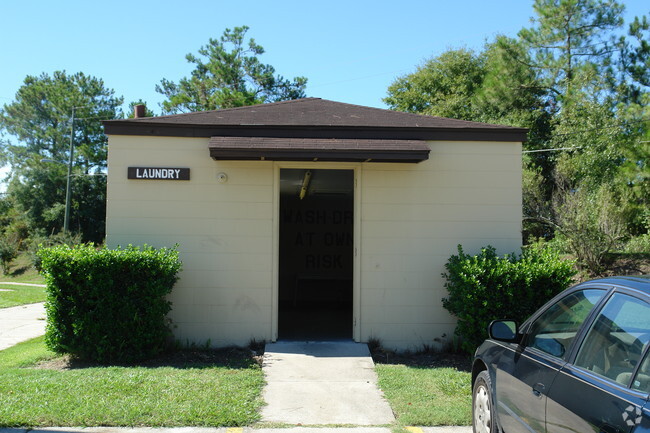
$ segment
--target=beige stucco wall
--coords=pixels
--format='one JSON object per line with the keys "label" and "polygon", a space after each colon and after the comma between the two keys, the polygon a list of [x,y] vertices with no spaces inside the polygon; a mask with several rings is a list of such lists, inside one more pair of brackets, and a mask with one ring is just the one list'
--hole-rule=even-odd
{"label": "beige stucco wall", "polygon": [[[246,344],[253,338],[270,340],[272,306],[271,285],[273,269],[272,235],[273,229],[273,164],[269,162],[228,162],[216,164],[209,156],[207,139],[110,136],[107,217],[107,242],[109,246],[147,243],[158,247],[178,244],[184,268],[170,298],[173,305],[171,317],[176,327],[175,334],[183,342],[206,343],[209,339],[212,345]],[[191,181],[127,180],[127,166],[162,167],[189,167]],[[224,185],[217,182],[217,173],[225,171],[230,179]]]}
{"label": "beige stucco wall", "polygon": [[454,142],[430,142],[431,151],[429,160],[418,164],[364,164],[362,172],[361,207],[361,336],[364,341],[377,336],[385,346],[413,349],[450,343],[456,322],[441,305],[441,299],[446,296],[442,272],[449,257],[457,252],[457,245],[462,244],[465,252],[478,252],[481,247],[491,244],[501,252],[518,252],[521,244],[521,146],[517,143]]}
{"label": "beige stucco wall", "polygon": [[[113,135],[109,137],[109,160],[107,227],[108,246],[146,243],[156,246],[178,245],[184,265],[181,277],[170,298],[173,304],[171,317],[176,326],[175,335],[183,342],[210,343],[214,345],[246,344],[252,339],[269,341],[275,339],[277,315],[277,183],[280,167],[354,168],[357,177],[355,244],[358,254],[355,260],[355,338],[362,341],[378,337],[385,346],[404,349],[438,344],[453,333],[454,321],[442,307],[440,301],[445,295],[442,273],[447,260],[460,242],[469,253],[491,243],[502,253],[517,251],[520,245],[521,205],[521,146],[516,143],[431,142],[430,160],[417,164],[366,163],[359,164],[214,161],[209,156],[206,138],[142,137]],[[191,181],[127,180],[127,166],[162,167],[187,167],[191,169]],[[218,183],[217,176],[221,171],[228,175],[227,183]]]}

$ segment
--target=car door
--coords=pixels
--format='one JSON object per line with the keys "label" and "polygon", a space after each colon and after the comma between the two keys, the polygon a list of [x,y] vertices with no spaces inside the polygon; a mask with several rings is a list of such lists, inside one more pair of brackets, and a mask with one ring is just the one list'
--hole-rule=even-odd
{"label": "car door", "polygon": [[641,422],[643,409],[647,402],[650,385],[650,362],[648,355],[650,336],[650,305],[643,295],[616,290],[607,300],[590,325],[581,344],[576,348],[573,362],[565,364],[556,378],[548,395],[546,415],[546,430],[551,433],[580,432],[630,432]]}
{"label": "car door", "polygon": [[511,345],[515,350],[504,351],[498,361],[495,370],[496,410],[500,425],[507,433],[528,432],[544,432],[547,394],[551,387],[556,376],[566,362],[565,358],[570,352],[573,340],[595,305],[607,291],[600,289],[583,289],[571,292],[547,306],[528,324],[524,324],[522,330],[525,334],[520,345]]}

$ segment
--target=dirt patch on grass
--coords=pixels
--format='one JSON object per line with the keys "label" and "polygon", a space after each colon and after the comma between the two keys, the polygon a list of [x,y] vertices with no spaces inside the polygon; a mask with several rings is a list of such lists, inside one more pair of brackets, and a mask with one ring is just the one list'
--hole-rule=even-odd
{"label": "dirt patch on grass", "polygon": [[[573,279],[575,284],[597,278],[616,276],[650,275],[650,252],[648,253],[610,253],[604,258],[603,269],[600,273],[594,273],[587,270],[576,267],[576,274]],[[567,259],[575,260],[575,257],[568,255]]]}
{"label": "dirt patch on grass", "polygon": [[645,275],[650,274],[650,253],[646,254],[612,254],[608,257],[607,268],[605,275],[609,276],[618,275]]}

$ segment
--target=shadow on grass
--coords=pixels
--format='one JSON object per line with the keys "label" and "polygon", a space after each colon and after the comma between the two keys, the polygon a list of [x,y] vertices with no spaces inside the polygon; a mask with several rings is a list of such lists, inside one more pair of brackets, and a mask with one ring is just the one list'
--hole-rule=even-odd
{"label": "shadow on grass", "polygon": [[17,268],[7,274],[12,277],[17,277],[22,275],[26,273],[30,268],[29,266],[24,266]]}
{"label": "shadow on grass", "polygon": [[21,433],[25,432],[34,433],[81,433],[87,430],[86,428],[77,428],[69,427],[57,428],[56,430],[45,427],[41,428],[33,428],[7,427],[0,427],[3,433]]}
{"label": "shadow on grass", "polygon": [[434,350],[430,350],[417,352],[395,352],[378,347],[371,350],[373,360],[376,364],[403,365],[410,367],[427,369],[434,368],[453,368],[459,371],[471,372],[472,358],[470,355],[462,353],[439,352]]}
{"label": "shadow on grass", "polygon": [[160,368],[169,367],[179,369],[203,369],[219,367],[231,369],[246,369],[261,366],[263,355],[248,348],[231,347],[216,349],[182,349],[167,352],[148,360],[130,363],[101,363],[82,359],[69,355],[64,355],[38,364],[37,368],[56,370],[75,370],[93,368],[120,367],[127,368]]}

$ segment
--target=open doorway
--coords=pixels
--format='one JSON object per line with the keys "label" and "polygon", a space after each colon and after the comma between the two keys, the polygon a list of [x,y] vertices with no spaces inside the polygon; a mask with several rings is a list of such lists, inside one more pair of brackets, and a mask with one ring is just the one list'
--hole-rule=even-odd
{"label": "open doorway", "polygon": [[353,307],[354,170],[300,169],[280,169],[279,275],[278,338],[283,339],[318,340],[351,339],[353,331],[352,321]]}

